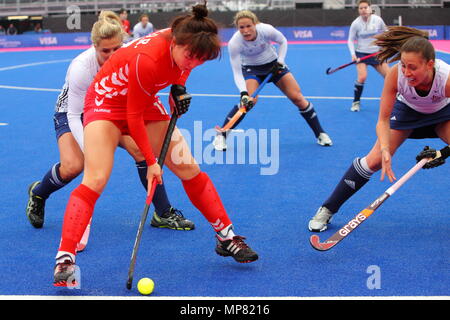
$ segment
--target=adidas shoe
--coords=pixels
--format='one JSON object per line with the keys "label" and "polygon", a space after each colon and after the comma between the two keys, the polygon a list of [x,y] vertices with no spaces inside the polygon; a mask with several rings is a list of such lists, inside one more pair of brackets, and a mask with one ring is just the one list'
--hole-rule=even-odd
{"label": "adidas shoe", "polygon": [[332,141],[328,135],[328,134],[324,133],[323,131],[322,134],[321,132],[317,138],[317,143],[322,146],[332,146]]}
{"label": "adidas shoe", "polygon": [[333,215],[330,210],[325,207],[321,206],[318,210],[315,215],[309,222],[308,227],[310,231],[315,232],[321,232],[326,230],[328,224],[331,220]]}
{"label": "adidas shoe", "polygon": [[352,105],[350,110],[354,112],[359,112],[360,110],[360,101],[354,101],[352,104]]}
{"label": "adidas shoe", "polygon": [[247,263],[252,262],[258,259],[257,253],[252,250],[244,241],[246,237],[239,236],[235,236],[231,239],[223,239],[218,235],[216,235],[217,239],[217,244],[215,250],[218,255],[226,257],[231,255],[237,262],[242,263]]}
{"label": "adidas shoe", "polygon": [[213,141],[213,145],[215,149],[215,150],[220,151],[226,151],[227,147],[226,142],[226,138],[221,134],[217,134],[214,139]]}
{"label": "adidas shoe", "polygon": [[77,284],[75,276],[76,266],[72,259],[69,255],[63,255],[57,260],[61,262],[59,262],[55,265],[54,272],[54,280],[53,285],[57,287],[75,287]]}
{"label": "adidas shoe", "polygon": [[38,228],[42,228],[44,223],[45,207],[45,199],[42,198],[33,194],[33,190],[36,186],[40,184],[40,181],[36,181],[30,185],[28,189],[28,193],[29,197],[26,209],[26,214],[28,219],[33,227]]}
{"label": "adidas shoe", "polygon": [[167,228],[175,230],[191,230],[195,229],[195,224],[191,221],[185,218],[180,210],[176,209],[172,207],[160,217],[154,212],[151,222],[152,227]]}

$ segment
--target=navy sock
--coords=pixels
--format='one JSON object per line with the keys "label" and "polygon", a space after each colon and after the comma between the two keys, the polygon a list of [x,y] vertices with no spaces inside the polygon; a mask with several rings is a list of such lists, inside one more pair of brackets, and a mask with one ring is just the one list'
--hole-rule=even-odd
{"label": "navy sock", "polygon": [[357,81],[356,80],[354,87],[354,102],[356,101],[360,101],[361,96],[363,91],[364,85],[364,83],[360,83]]}
{"label": "navy sock", "polygon": [[44,199],[46,199],[54,192],[62,188],[72,180],[67,181],[63,181],[59,173],[60,163],[57,163],[45,174],[40,184],[39,184],[32,190],[33,194],[38,196]]}
{"label": "navy sock", "polygon": [[148,183],[147,178],[147,165],[145,160],[138,162],[136,162],[136,165],[139,177],[142,184],[145,190],[147,190]]}
{"label": "navy sock", "polygon": [[327,208],[333,213],[337,212],[342,205],[361,188],[368,182],[372,174],[362,167],[360,158],[356,158],[350,167],[346,172],[334,190],[329,198],[321,205]]}
{"label": "navy sock", "polygon": [[[168,211],[171,207],[164,185],[157,185],[152,201],[155,208],[156,214],[161,217],[164,213]],[[147,165],[145,160],[140,162],[136,162],[136,166],[138,170],[139,177],[146,191],[148,182],[147,179]]]}
{"label": "navy sock", "polygon": [[155,210],[158,216],[162,217],[165,213],[169,211],[171,207],[165,188],[164,184],[159,184],[161,185],[157,185],[152,201],[153,205],[155,206]]}
{"label": "navy sock", "polygon": [[300,110],[300,113],[313,131],[316,137],[317,137],[321,134],[319,133],[325,132],[321,126],[316,113],[314,109],[312,104],[309,102],[307,108],[304,110]]}
{"label": "navy sock", "polygon": [[[239,109],[238,105],[234,105],[233,107],[226,117],[224,121],[223,126],[225,126],[229,121],[236,113]],[[244,118],[246,114],[245,112],[236,122],[231,128],[232,129],[233,129],[238,126],[238,125]],[[223,136],[226,136],[226,133],[222,133]]]}

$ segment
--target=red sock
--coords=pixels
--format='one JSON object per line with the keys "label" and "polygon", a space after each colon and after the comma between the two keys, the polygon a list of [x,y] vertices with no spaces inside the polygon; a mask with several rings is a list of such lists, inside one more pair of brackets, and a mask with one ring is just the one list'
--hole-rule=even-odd
{"label": "red sock", "polygon": [[81,183],[71,194],[65,212],[62,230],[62,237],[59,249],[59,251],[66,251],[75,254],[77,245],[81,239],[86,228],[93,214],[95,203],[100,195]]}
{"label": "red sock", "polygon": [[216,232],[220,231],[231,224],[231,222],[228,216],[214,185],[207,174],[201,171],[197,176],[189,180],[183,182],[183,186],[189,198],[193,204],[205,217],[210,223]]}

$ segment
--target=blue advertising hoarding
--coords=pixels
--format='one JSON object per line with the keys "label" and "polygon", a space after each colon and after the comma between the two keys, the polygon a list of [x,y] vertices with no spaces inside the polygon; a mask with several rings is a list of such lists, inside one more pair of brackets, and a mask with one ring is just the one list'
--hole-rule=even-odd
{"label": "blue advertising hoarding", "polygon": [[[91,44],[90,33],[44,33],[40,34],[27,34],[11,36],[0,35],[0,49],[13,48],[48,47],[86,46]],[[333,25],[328,27],[278,27],[277,29],[281,31],[290,42],[315,41],[346,41],[348,37],[349,26],[338,27]],[[450,26],[412,26],[419,29],[427,30],[430,36],[430,40],[450,40]],[[228,28],[220,30],[220,34],[223,42],[228,42],[232,36],[237,30],[233,28]]]}
{"label": "blue advertising hoarding", "polygon": [[91,45],[90,33],[43,33],[41,34],[28,34],[9,36],[0,36],[0,48],[18,48],[41,47],[49,47],[72,46],[76,46]]}
{"label": "blue advertising hoarding", "polygon": [[[289,42],[305,41],[346,41],[348,38],[349,26],[330,26],[326,27],[277,27],[277,29],[283,33]],[[450,40],[450,26],[412,26],[412,27],[428,31],[430,36],[430,40]],[[237,29],[225,29],[221,31],[221,36],[223,41],[227,43],[236,30]]]}

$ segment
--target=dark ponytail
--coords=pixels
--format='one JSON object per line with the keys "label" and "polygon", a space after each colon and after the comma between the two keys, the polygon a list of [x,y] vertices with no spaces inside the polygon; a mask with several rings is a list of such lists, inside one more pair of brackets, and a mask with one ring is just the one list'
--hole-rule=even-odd
{"label": "dark ponytail", "polygon": [[192,7],[192,13],[175,18],[171,24],[172,35],[176,44],[179,45],[187,45],[193,57],[204,60],[212,60],[220,56],[221,50],[221,42],[218,33],[218,27],[214,20],[208,18],[208,10],[206,6],[206,1],[202,4],[198,4]]}
{"label": "dark ponytail", "polygon": [[195,18],[196,19],[200,20],[207,17],[208,15],[208,10],[206,6],[206,2],[205,0],[204,4],[198,4],[192,7],[192,11]]}

